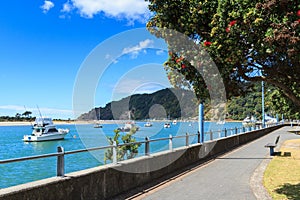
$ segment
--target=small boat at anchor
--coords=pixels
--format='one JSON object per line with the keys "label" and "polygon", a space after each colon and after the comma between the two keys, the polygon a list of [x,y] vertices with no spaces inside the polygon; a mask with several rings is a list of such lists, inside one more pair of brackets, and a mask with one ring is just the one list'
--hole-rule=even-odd
{"label": "small boat at anchor", "polygon": [[170,128],[171,127],[170,123],[165,123],[164,126],[164,128]]}
{"label": "small boat at anchor", "polygon": [[24,135],[23,137],[23,141],[26,142],[35,142],[44,141],[59,140],[64,139],[65,136],[69,133],[69,129],[57,129],[53,122],[51,118],[45,118],[41,117],[43,118],[36,118],[35,122],[32,128],[33,128],[32,134],[30,135]]}
{"label": "small boat at anchor", "polygon": [[147,121],[144,125],[144,127],[152,127],[152,123],[148,122]]}
{"label": "small boat at anchor", "polygon": [[94,126],[94,128],[103,128],[102,124],[98,123],[97,122]]}
{"label": "small boat at anchor", "polygon": [[122,132],[130,132],[132,129],[136,131],[139,131],[139,126],[136,125],[135,122],[128,122],[122,127],[116,129]]}
{"label": "small boat at anchor", "polygon": [[251,116],[251,119],[248,115],[243,121],[243,123],[242,121],[243,126],[251,126],[255,125],[257,121],[255,117],[253,116]]}

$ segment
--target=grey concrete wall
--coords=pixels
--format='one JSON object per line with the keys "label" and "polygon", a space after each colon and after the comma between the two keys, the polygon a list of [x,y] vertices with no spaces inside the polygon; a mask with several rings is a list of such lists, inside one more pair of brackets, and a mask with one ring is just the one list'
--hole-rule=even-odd
{"label": "grey concrete wall", "polygon": [[[122,162],[116,165],[106,165],[68,174],[64,178],[57,177],[46,179],[4,189],[0,189],[0,199],[11,200],[28,199],[51,199],[56,200],[65,199],[82,199],[93,200],[106,199],[152,182],[153,183],[159,178],[164,177],[193,164],[199,164],[220,154],[265,135],[282,126],[278,126],[265,129],[232,136],[203,144],[197,144],[186,147],[175,149],[171,152],[167,151]],[[162,167],[156,170],[151,170],[157,167],[161,163],[168,163],[172,163],[166,166],[162,165]]]}

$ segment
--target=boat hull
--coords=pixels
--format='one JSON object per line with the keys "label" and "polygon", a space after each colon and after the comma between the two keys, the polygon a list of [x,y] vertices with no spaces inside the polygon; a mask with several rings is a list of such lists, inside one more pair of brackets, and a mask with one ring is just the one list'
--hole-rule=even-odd
{"label": "boat hull", "polygon": [[145,125],[144,123],[144,127],[152,127],[152,123],[148,123],[148,121]]}
{"label": "boat hull", "polygon": [[[131,128],[127,128],[121,127],[123,128],[118,128],[116,129],[122,132],[130,132]],[[139,127],[134,127],[136,131],[139,131]]]}
{"label": "boat hull", "polygon": [[47,141],[56,140],[60,140],[64,139],[67,134],[68,133],[56,133],[52,134],[44,134],[40,136],[30,135],[24,135],[23,140],[25,142],[36,142]]}

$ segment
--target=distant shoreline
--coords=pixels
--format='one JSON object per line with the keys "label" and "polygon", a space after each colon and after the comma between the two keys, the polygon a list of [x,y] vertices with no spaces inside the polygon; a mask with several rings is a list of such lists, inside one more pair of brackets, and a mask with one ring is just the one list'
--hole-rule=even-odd
{"label": "distant shoreline", "polygon": [[[123,124],[129,121],[127,120],[96,120],[82,121],[84,120],[76,121],[55,121],[55,120],[53,121],[55,125],[67,125],[72,124],[76,125],[76,124],[80,125],[81,124],[93,124],[97,123],[104,124]],[[13,122],[8,121],[6,122],[0,122],[0,127],[3,126],[29,126],[33,125],[34,122],[17,121],[13,121]],[[162,122],[171,121],[173,120],[151,120],[151,122]],[[243,121],[235,120],[229,120],[224,122],[228,123],[237,122],[241,122]],[[149,120],[147,120],[136,120],[138,121],[145,122]],[[197,120],[190,120],[190,122],[197,122]],[[179,122],[184,122],[184,119],[183,121],[179,120],[176,121]]]}
{"label": "distant shoreline", "polygon": [[[126,123],[126,121],[124,120],[101,120],[96,121],[92,120],[86,121],[81,120],[81,121],[67,121],[61,120],[63,121],[57,121],[53,120],[53,123],[56,125],[67,125],[74,124],[72,125],[81,124],[93,124],[97,123],[104,124],[119,124]],[[4,122],[0,122],[0,127],[3,126],[32,126],[34,122],[33,120],[32,122],[26,121],[6,121]]]}

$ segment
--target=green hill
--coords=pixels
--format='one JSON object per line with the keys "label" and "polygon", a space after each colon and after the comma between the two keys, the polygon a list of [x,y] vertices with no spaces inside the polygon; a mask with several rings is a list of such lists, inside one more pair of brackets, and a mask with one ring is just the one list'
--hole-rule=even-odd
{"label": "green hill", "polygon": [[[172,119],[185,119],[197,117],[198,109],[193,93],[190,91],[179,89],[165,89],[149,94],[136,94],[117,101],[110,102],[104,107],[95,108],[87,113],[81,115],[78,119],[81,120],[95,120],[99,119],[99,112],[101,120],[124,119],[129,119],[129,113],[132,120],[154,119],[163,119],[167,118]],[[254,116],[261,120],[262,107],[261,84],[257,82],[244,96],[233,97],[227,101],[226,110],[222,111],[218,114],[225,115],[227,119],[242,120],[248,116]],[[277,113],[281,118],[282,113],[285,119],[300,119],[300,109],[282,95],[281,91],[270,85],[265,85],[265,114],[275,117]],[[213,117],[215,113],[209,104],[209,100],[205,100],[205,116],[209,121]]]}
{"label": "green hill", "polygon": [[129,119],[129,114],[131,119],[135,120],[152,119],[162,119],[166,118],[173,119],[185,118],[189,118],[197,116],[197,107],[196,101],[192,92],[187,90],[179,89],[164,89],[158,91],[151,94],[136,94],[122,99],[118,101],[114,101],[109,103],[104,107],[97,107],[88,112],[81,115],[78,120],[120,120]]}

